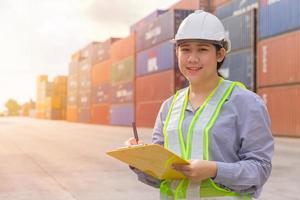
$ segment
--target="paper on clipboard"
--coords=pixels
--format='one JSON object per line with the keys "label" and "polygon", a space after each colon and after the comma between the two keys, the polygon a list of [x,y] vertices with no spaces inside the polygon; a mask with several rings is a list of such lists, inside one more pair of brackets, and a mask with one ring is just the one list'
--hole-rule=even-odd
{"label": "paper on clipboard", "polygon": [[189,162],[179,157],[179,156],[160,145],[154,144],[145,144],[143,145],[138,145],[127,147],[120,148],[112,151],[107,152],[107,154],[142,171],[152,176],[161,180],[166,179],[182,179],[187,178],[183,174],[177,171],[172,168],[172,164],[176,163],[179,164],[189,164]]}

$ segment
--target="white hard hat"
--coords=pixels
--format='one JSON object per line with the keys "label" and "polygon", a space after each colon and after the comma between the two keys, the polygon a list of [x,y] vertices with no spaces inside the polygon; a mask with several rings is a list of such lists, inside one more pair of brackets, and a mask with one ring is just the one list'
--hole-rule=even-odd
{"label": "white hard hat", "polygon": [[226,49],[227,52],[229,52],[231,47],[230,42],[228,35],[225,31],[224,27],[222,23],[217,17],[210,13],[206,12],[202,10],[196,10],[195,12],[187,16],[182,22],[179,27],[174,39],[176,42],[180,42],[182,40],[188,40],[195,39],[206,40],[219,44]]}

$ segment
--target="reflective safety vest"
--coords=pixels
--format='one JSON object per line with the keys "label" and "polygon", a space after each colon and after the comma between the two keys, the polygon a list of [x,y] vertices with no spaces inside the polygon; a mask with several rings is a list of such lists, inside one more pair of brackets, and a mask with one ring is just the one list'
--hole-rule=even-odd
{"label": "reflective safety vest", "polygon": [[[185,112],[188,102],[189,96],[189,92],[188,88],[178,91],[174,97],[166,118],[165,124],[163,128],[164,140],[164,147],[172,151],[187,160],[196,159],[205,160],[209,160],[209,134],[210,130],[214,125],[218,117],[225,100],[230,96],[235,86],[241,86],[241,83],[228,81],[220,78],[218,85],[209,95],[205,101],[197,111],[194,116],[189,126],[185,144],[182,132],[182,127],[185,116]],[[212,200],[216,199],[221,200],[225,200],[252,199],[249,195],[245,194],[243,195],[220,187],[210,178],[198,183],[191,182],[187,179],[179,180],[164,180],[160,186],[160,195],[161,199],[172,200],[170,199],[181,200],[185,199],[192,200],[196,199],[207,200]]]}

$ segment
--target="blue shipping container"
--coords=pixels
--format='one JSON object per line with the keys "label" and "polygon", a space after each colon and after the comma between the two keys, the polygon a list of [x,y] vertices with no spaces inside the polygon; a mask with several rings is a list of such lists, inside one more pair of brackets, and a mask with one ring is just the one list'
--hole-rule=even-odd
{"label": "blue shipping container", "polygon": [[258,4],[257,0],[233,0],[226,4],[217,8],[215,14],[216,12],[216,16],[220,19],[224,19],[231,16],[236,16],[242,14],[251,10],[254,8],[258,8]]}
{"label": "blue shipping container", "polygon": [[138,52],[149,48],[167,40],[173,39],[178,28],[183,19],[191,13],[194,12],[191,10],[171,10],[157,17],[153,22],[148,24],[144,26],[140,29],[136,31],[136,51]]}
{"label": "blue shipping container", "polygon": [[78,114],[79,122],[88,123],[90,122],[91,112],[90,114],[90,109],[84,109],[80,108],[78,111]]}
{"label": "blue shipping container", "polygon": [[229,80],[242,82],[248,89],[253,90],[255,89],[255,67],[254,56],[254,52],[252,48],[248,49],[246,49],[239,51],[234,52],[227,55],[222,67],[221,66],[220,72],[223,76],[225,79],[229,79]]}
{"label": "blue shipping container", "polygon": [[295,30],[300,28],[300,0],[278,0],[276,1],[260,1],[259,14],[259,35],[260,39],[276,35],[290,31]]}
{"label": "blue shipping container", "polygon": [[136,60],[136,76],[140,76],[156,72],[163,71],[167,70],[174,67],[175,66],[177,66],[177,61],[175,53],[175,45],[173,44],[169,41],[162,43],[150,49],[141,52],[137,54]]}
{"label": "blue shipping container", "polygon": [[158,16],[168,11],[169,10],[155,10],[155,11],[151,13],[136,23],[130,26],[130,32],[133,32],[138,30],[142,27],[150,23],[155,20]]}
{"label": "blue shipping container", "polygon": [[93,104],[97,104],[110,103],[111,101],[111,87],[110,83],[107,83],[99,85],[95,87],[94,87],[92,92],[93,94]]}
{"label": "blue shipping container", "polygon": [[229,17],[223,20],[222,21],[226,30],[227,32],[228,30],[229,37],[231,41],[231,51],[253,47],[254,47],[255,39],[255,14],[254,10],[253,10],[244,14],[236,16]]}
{"label": "blue shipping container", "polygon": [[114,104],[116,105],[111,105],[110,122],[111,125],[117,125],[130,126],[134,120],[134,108],[133,104]]}
{"label": "blue shipping container", "polygon": [[133,102],[133,82],[128,82],[126,83],[121,83],[115,84],[112,86],[111,95],[112,100],[111,100],[113,104],[119,104]]}

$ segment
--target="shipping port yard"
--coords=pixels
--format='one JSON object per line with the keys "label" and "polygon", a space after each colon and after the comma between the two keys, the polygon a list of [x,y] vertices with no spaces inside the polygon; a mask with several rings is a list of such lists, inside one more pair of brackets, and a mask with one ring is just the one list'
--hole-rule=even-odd
{"label": "shipping port yard", "polygon": [[247,89],[258,94],[266,105],[271,119],[271,128],[275,143],[275,151],[273,159],[271,175],[259,199],[264,200],[276,200],[282,199],[295,200],[299,199],[300,193],[298,186],[300,182],[299,158],[300,150],[300,67],[300,1],[288,0],[179,0],[168,8],[154,10],[128,27],[129,33],[125,38],[112,36],[100,41],[91,41],[73,52],[68,58],[67,74],[57,74],[55,77],[42,73],[35,77],[35,97],[19,106],[9,107],[15,103],[13,99],[6,103],[7,110],[0,112],[0,162],[0,200],[76,200],[159,199],[159,190],[141,183],[127,165],[109,157],[105,152],[123,146],[126,139],[133,137],[132,122],[136,123],[141,140],[150,144],[157,115],[164,101],[181,89],[187,87],[189,83],[179,70],[176,52],[176,44],[172,41],[181,22],[190,14],[199,9],[215,14],[222,22],[231,41],[231,50],[219,72],[226,79],[243,83]]}

